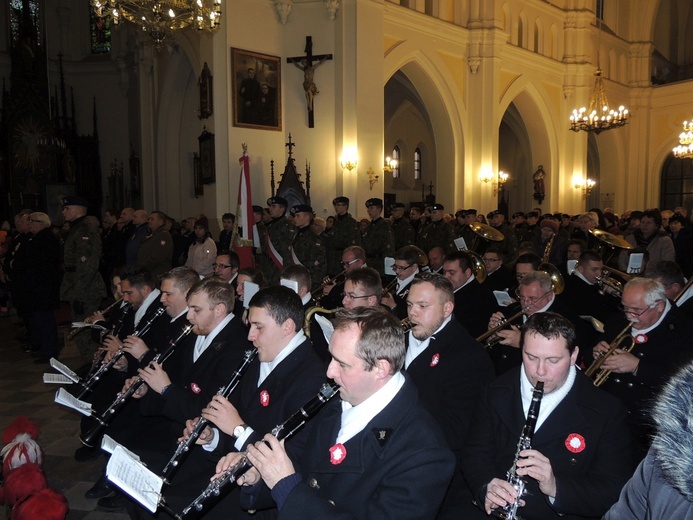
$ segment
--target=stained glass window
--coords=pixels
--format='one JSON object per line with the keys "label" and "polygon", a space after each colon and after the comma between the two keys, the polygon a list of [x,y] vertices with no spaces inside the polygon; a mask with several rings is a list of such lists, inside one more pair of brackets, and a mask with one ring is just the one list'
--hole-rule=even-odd
{"label": "stained glass window", "polygon": [[400,168],[399,164],[400,158],[400,149],[397,145],[393,148],[392,153],[392,159],[396,161],[397,161],[397,165],[393,170],[392,175],[393,173],[393,178],[399,178],[400,176]]}
{"label": "stained glass window", "polygon": [[89,5],[90,21],[91,49],[91,54],[105,54],[111,52],[111,34],[112,20],[110,16],[99,18],[95,16],[93,9]]}
{"label": "stained glass window", "polygon": [[422,177],[422,170],[421,166],[422,162],[422,155],[420,149],[416,148],[414,155],[414,179],[419,181]]}
{"label": "stained glass window", "polygon": [[21,38],[20,31],[23,15],[23,8],[29,9],[27,17],[31,24],[32,32],[31,36],[36,42],[38,46],[42,46],[41,13],[40,4],[38,0],[9,0],[10,14],[10,31],[13,46],[17,44]]}

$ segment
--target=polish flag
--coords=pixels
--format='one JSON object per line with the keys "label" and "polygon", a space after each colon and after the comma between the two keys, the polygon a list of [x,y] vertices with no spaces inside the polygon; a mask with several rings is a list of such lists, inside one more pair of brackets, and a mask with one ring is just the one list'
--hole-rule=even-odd
{"label": "polish flag", "polygon": [[239,160],[241,167],[239,183],[236,225],[234,232],[233,247],[234,251],[239,255],[241,268],[246,267],[254,267],[253,246],[253,235],[255,228],[255,224],[252,203],[250,179],[249,159],[245,143],[243,146],[244,151],[242,156]]}

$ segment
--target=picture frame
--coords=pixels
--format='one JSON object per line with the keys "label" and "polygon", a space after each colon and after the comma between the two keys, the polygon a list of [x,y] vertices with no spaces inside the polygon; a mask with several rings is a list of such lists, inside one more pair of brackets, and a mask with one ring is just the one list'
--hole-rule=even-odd
{"label": "picture frame", "polygon": [[202,184],[208,184],[215,183],[216,179],[215,174],[215,161],[214,138],[214,134],[210,133],[204,126],[200,136],[198,137],[199,145],[200,176]]}
{"label": "picture frame", "polygon": [[199,87],[199,119],[208,119],[213,113],[213,77],[206,61],[204,64],[198,83]]}
{"label": "picture frame", "polygon": [[282,131],[281,108],[281,58],[256,52],[231,47],[232,95],[233,117],[233,126],[240,127],[277,131]]}

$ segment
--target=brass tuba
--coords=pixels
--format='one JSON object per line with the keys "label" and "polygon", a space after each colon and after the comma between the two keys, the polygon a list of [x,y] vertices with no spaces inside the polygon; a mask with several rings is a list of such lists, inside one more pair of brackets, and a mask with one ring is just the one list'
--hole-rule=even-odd
{"label": "brass tuba", "polygon": [[483,260],[479,254],[473,251],[465,251],[470,257],[472,261],[472,269],[474,273],[475,278],[479,283],[483,283],[487,277],[487,272]]}
{"label": "brass tuba", "polygon": [[324,314],[333,314],[337,311],[342,309],[338,308],[331,310],[317,306],[310,308],[305,314],[304,324],[303,328],[305,335],[309,338],[311,337],[310,326],[311,320],[313,316],[317,313]]}

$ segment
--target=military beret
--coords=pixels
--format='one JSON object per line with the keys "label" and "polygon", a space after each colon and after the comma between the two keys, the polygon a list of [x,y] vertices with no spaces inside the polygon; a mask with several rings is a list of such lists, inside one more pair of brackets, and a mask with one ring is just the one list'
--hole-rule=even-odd
{"label": "military beret", "polygon": [[455,217],[465,217],[467,213],[466,214],[466,210],[462,209],[460,209],[455,213]]}
{"label": "military beret", "polygon": [[502,214],[499,210],[496,210],[492,211],[487,214],[487,218],[493,218],[494,216]]}
{"label": "military beret", "polygon": [[439,203],[437,203],[428,207],[429,211],[439,210],[443,210],[445,209],[443,205]]}
{"label": "military beret", "polygon": [[266,199],[268,200],[267,201],[267,205],[270,206],[275,204],[277,205],[288,206],[288,202],[285,198],[277,196]]}
{"label": "military beret", "polygon": [[340,204],[344,204],[348,206],[350,202],[349,198],[344,196],[340,196],[333,199],[332,204],[335,205]]}
{"label": "military beret", "polygon": [[290,211],[291,214],[294,215],[301,212],[306,212],[312,214],[313,214],[313,210],[311,206],[304,204],[300,204],[292,207]]}
{"label": "military beret", "polygon": [[539,216],[538,212],[534,211],[531,211],[525,214],[525,218],[538,218]]}
{"label": "military beret", "polygon": [[85,198],[78,196],[66,196],[61,200],[61,204],[63,207],[68,206],[79,206],[88,207],[88,202]]}
{"label": "military beret", "polygon": [[253,213],[263,213],[263,207],[258,205],[253,205],[252,207]]}
{"label": "military beret", "polygon": [[404,203],[398,202],[396,203],[394,203],[391,207],[391,209],[399,209],[399,208],[403,209],[406,207]]}
{"label": "military beret", "polygon": [[561,215],[562,220],[563,219],[571,219],[571,216],[569,214],[563,213]]}
{"label": "military beret", "polygon": [[524,213],[520,211],[521,212],[515,212],[512,216],[513,220],[514,219],[518,217],[525,217],[525,215]]}
{"label": "military beret", "polygon": [[477,209],[467,209],[466,211],[466,215],[477,215]]}
{"label": "military beret", "polygon": [[369,198],[365,203],[366,208],[373,206],[377,206],[382,207],[383,203],[382,199],[378,198]]}
{"label": "military beret", "polygon": [[540,228],[545,228],[543,227],[551,228],[554,233],[558,232],[559,226],[559,225],[558,221],[548,218],[546,218],[542,220],[540,224]]}

